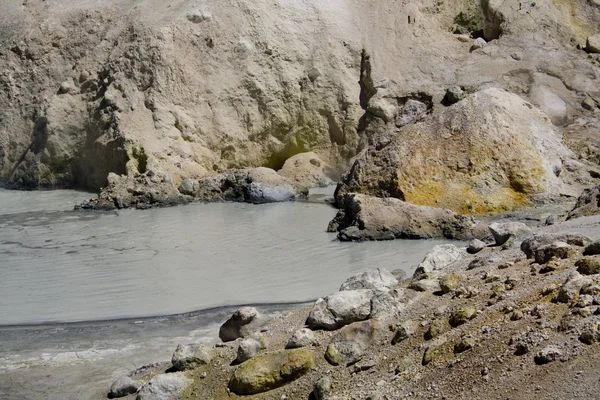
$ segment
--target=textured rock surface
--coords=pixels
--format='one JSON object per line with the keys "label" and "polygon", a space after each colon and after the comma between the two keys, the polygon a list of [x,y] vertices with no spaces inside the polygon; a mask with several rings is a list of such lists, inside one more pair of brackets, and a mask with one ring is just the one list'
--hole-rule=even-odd
{"label": "textured rock surface", "polygon": [[307,320],[307,325],[312,329],[320,329],[335,330],[351,323],[364,320],[370,317],[371,309],[371,299],[373,296],[373,291],[366,289],[360,289],[358,290],[345,290],[318,300],[311,310]]}
{"label": "textured rock surface", "polygon": [[308,152],[295,155],[288,159],[278,173],[298,185],[305,187],[323,187],[331,185],[334,183],[329,175],[336,176],[337,174],[326,162],[319,158],[319,156],[313,152]]}
{"label": "textured rock surface", "polygon": [[418,266],[413,276],[418,279],[423,279],[433,272],[438,271],[442,271],[454,262],[462,258],[463,255],[459,248],[451,244],[446,244],[444,245],[439,245],[435,246],[427,253],[422,261]]}
{"label": "textured rock surface", "polygon": [[212,357],[210,353],[210,349],[206,346],[202,344],[191,344],[189,345],[179,345],[176,349],[172,357],[173,368],[177,371],[182,371],[196,368],[200,366],[210,363]]}
{"label": "textured rock surface", "polygon": [[140,383],[127,376],[123,376],[113,383],[110,390],[108,397],[111,398],[117,398],[124,397],[131,394],[136,393],[140,386]]}
{"label": "textured rock surface", "polygon": [[252,335],[256,330],[268,323],[269,318],[261,314],[254,307],[242,307],[235,312],[220,328],[219,333],[219,337],[222,341],[226,342]]}
{"label": "textured rock surface", "polygon": [[290,349],[297,348],[306,347],[314,345],[317,341],[315,333],[311,330],[306,328],[302,328],[296,331],[295,331],[288,341],[286,345],[286,349]]}
{"label": "textured rock surface", "polygon": [[335,365],[350,365],[360,361],[367,350],[374,342],[375,338],[376,322],[372,320],[371,321],[357,322],[345,327],[331,339],[326,351],[325,357],[330,364]]}
{"label": "textured rock surface", "polygon": [[239,366],[234,373],[230,380],[229,385],[230,390],[239,395],[249,395],[264,392],[281,386],[296,379],[310,371],[316,362],[312,352],[301,349],[294,349],[292,350],[282,350],[277,352],[269,353],[256,357]]}
{"label": "textured rock surface", "polygon": [[594,215],[600,214],[600,209],[599,205],[600,201],[600,186],[594,186],[583,191],[583,193],[579,196],[575,205],[568,215],[567,219],[571,219],[579,217]]}
{"label": "textured rock surface", "polygon": [[193,381],[181,372],[178,373],[162,374],[155,376],[151,380],[140,387],[137,396],[137,400],[171,400],[181,394]]}
{"label": "textured rock surface", "polygon": [[450,210],[423,206],[414,205],[395,198],[380,198],[359,194],[348,194],[340,202],[340,210],[334,219],[330,222],[328,230],[332,232],[339,231],[338,238],[343,241],[386,240],[398,238],[406,238],[410,239],[427,238],[467,239],[482,235],[483,228],[473,217],[460,215]]}
{"label": "textured rock surface", "polygon": [[398,284],[397,279],[388,271],[384,269],[378,268],[376,269],[368,270],[347,279],[340,287],[340,291],[346,290],[367,289],[378,291],[386,291]]}

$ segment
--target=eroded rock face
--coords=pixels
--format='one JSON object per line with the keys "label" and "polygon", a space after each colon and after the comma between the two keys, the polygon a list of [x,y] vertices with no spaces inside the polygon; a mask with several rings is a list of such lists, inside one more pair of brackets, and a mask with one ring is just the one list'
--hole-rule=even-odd
{"label": "eroded rock face", "polygon": [[429,238],[469,239],[482,234],[483,229],[473,217],[460,215],[450,210],[411,204],[395,198],[379,198],[366,195],[351,193],[340,200],[340,210],[335,218],[329,223],[328,231],[333,232],[338,231],[338,238],[343,241],[388,240],[398,238],[418,239]]}
{"label": "eroded rock face", "polygon": [[385,146],[375,143],[358,155],[348,173],[343,176],[336,190],[336,199],[341,208],[346,208],[347,194],[352,192],[385,197],[392,197],[419,205],[447,208],[464,213],[498,212],[513,209],[527,203],[537,195],[558,196],[563,192],[563,183],[556,173],[562,169],[562,161],[573,155],[562,143],[560,136],[545,114],[516,95],[496,88],[491,88],[474,93],[440,113],[415,124],[404,126],[396,134],[382,129],[388,137]]}
{"label": "eroded rock face", "polygon": [[239,395],[250,395],[260,393],[274,389],[294,380],[309,372],[315,364],[315,358],[312,352],[301,349],[293,349],[291,350],[283,350],[258,356],[249,360],[238,367],[232,376],[229,383],[229,387],[232,392]]}

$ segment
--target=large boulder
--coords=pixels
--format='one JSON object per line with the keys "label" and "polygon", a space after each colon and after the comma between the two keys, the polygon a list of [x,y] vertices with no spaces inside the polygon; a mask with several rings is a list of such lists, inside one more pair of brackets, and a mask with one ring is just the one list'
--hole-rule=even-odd
{"label": "large boulder", "polygon": [[241,338],[249,336],[268,323],[270,319],[260,313],[254,307],[242,307],[235,312],[220,328],[219,333],[219,338],[224,342],[232,341]]}
{"label": "large boulder", "polygon": [[373,296],[373,291],[366,289],[360,289],[358,290],[348,290],[342,291],[324,298],[318,299],[310,312],[306,323],[310,329],[318,329],[335,330],[351,323],[368,319],[371,312],[371,299]]}
{"label": "large boulder", "polygon": [[496,213],[518,208],[541,196],[545,198],[559,198],[567,189],[559,176],[564,161],[573,158],[573,154],[562,142],[562,138],[545,114],[515,94],[496,88],[489,88],[469,95],[461,101],[419,122],[401,127],[397,133],[385,130],[389,137],[383,144],[375,139],[371,145],[355,157],[352,167],[340,180],[335,195],[338,205],[346,209],[344,204],[347,193],[359,193],[381,197],[392,197],[418,205],[447,208],[460,213]]}
{"label": "large boulder", "polygon": [[338,238],[343,241],[386,240],[398,238],[419,239],[430,238],[469,239],[480,235],[482,228],[475,219],[469,216],[463,216],[449,210],[411,204],[394,198],[381,198],[365,195],[352,193],[345,196],[340,203],[340,209],[334,220],[330,222],[328,231],[332,232],[339,231]]}
{"label": "large boulder", "polygon": [[137,394],[137,400],[171,400],[178,397],[187,387],[193,383],[193,380],[185,376],[184,372],[176,372],[178,373],[161,374],[154,377],[148,382],[141,386]]}
{"label": "large boulder", "polygon": [[240,365],[233,374],[229,382],[229,389],[234,393],[238,395],[250,395],[260,393],[277,388],[297,379],[311,370],[315,364],[315,358],[313,353],[309,351],[301,349],[293,349],[268,353],[255,357]]}
{"label": "large boulder", "polygon": [[173,368],[177,371],[181,371],[198,368],[199,366],[209,364],[212,358],[210,348],[202,344],[190,344],[188,345],[178,345],[172,357],[172,362]]}
{"label": "large boulder", "polygon": [[436,245],[427,253],[415,271],[413,277],[416,279],[423,279],[433,272],[442,271],[454,262],[463,258],[463,252],[453,244],[445,244],[443,245]]}
{"label": "large boulder", "polygon": [[387,270],[380,268],[370,269],[347,279],[340,287],[340,291],[346,290],[369,289],[376,291],[386,291],[398,284],[397,279]]}
{"label": "large boulder", "polygon": [[360,361],[368,349],[374,344],[375,339],[376,323],[374,319],[369,321],[357,322],[345,327],[331,339],[326,351],[325,357],[328,362],[333,365],[350,365]]}

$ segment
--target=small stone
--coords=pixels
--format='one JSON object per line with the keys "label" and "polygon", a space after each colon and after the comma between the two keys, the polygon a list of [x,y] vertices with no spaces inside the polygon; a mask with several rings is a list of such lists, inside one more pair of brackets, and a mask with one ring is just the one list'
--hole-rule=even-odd
{"label": "small stone", "polygon": [[[455,104],[461,100],[465,97],[465,94],[460,86],[454,86],[447,89],[444,99],[444,104],[449,105]],[[473,254],[475,253],[470,253]]]}
{"label": "small stone", "polygon": [[506,290],[504,285],[494,285],[492,288],[492,293],[491,298],[500,298],[504,295],[505,291]]}
{"label": "small stone", "polygon": [[452,313],[449,319],[449,323],[452,327],[456,327],[461,325],[471,320],[477,316],[477,312],[474,308],[470,307],[466,307],[457,310]]}
{"label": "small stone", "polygon": [[140,386],[140,383],[127,376],[123,376],[113,383],[110,389],[109,396],[111,398],[118,398],[126,396],[130,394],[136,393]]}
{"label": "small stone", "polygon": [[544,264],[548,262],[553,258],[558,259],[564,259],[569,257],[574,254],[574,250],[569,244],[562,242],[558,241],[547,245],[543,245],[534,250],[534,255],[535,261],[539,264]]}
{"label": "small stone", "polygon": [[266,345],[264,337],[260,334],[254,334],[253,337],[249,337],[241,340],[237,352],[236,363],[242,363],[256,356],[262,350],[266,349]]}
{"label": "small stone", "polygon": [[454,272],[442,277],[439,281],[439,285],[443,293],[448,293],[453,291],[458,288],[464,277],[458,272]]}
{"label": "small stone", "polygon": [[424,279],[412,282],[407,288],[420,292],[436,292],[441,290],[440,285],[438,279]]}
{"label": "small stone", "polygon": [[593,296],[589,295],[580,295],[579,298],[575,304],[574,307],[581,308],[589,307],[593,304],[594,300]]}
{"label": "small stone", "polygon": [[199,188],[199,183],[197,180],[188,178],[187,177],[183,179],[181,184],[178,189],[180,193],[191,196],[195,195]]}
{"label": "small stone", "polygon": [[547,346],[547,347],[536,353],[534,357],[535,364],[544,364],[552,362],[556,360],[561,357],[562,353],[559,349],[554,346]]}
{"label": "small stone", "polygon": [[600,341],[600,322],[595,321],[591,321],[586,324],[583,328],[579,340],[584,343],[590,345]]}
{"label": "small stone", "polygon": [[247,337],[251,335],[262,327],[267,324],[269,318],[262,315],[253,307],[243,307],[239,309],[220,327],[219,334],[220,339],[224,342],[232,341],[239,338]]}
{"label": "small stone", "polygon": [[137,395],[137,400],[157,400],[178,398],[180,394],[184,392],[187,387],[193,383],[193,380],[185,376],[184,372],[177,372],[175,373],[161,374],[154,377],[148,382],[141,386]]}
{"label": "small stone", "polygon": [[435,319],[430,322],[429,328],[424,337],[428,340],[434,339],[435,338],[450,330],[450,326],[448,324],[445,319]]}
{"label": "small stone", "polygon": [[190,22],[195,23],[197,24],[205,21],[209,21],[212,19],[212,15],[208,12],[202,11],[191,13],[186,16],[186,17]]}
{"label": "small stone", "polygon": [[586,51],[590,53],[600,53],[600,34],[596,34],[596,35],[589,36],[586,41]]}
{"label": "small stone", "polygon": [[470,50],[471,52],[478,49],[482,49],[487,43],[484,38],[478,38],[476,39],[475,39],[472,46]]}
{"label": "small stone", "polygon": [[542,296],[546,296],[554,293],[558,288],[559,287],[555,284],[551,284],[543,288],[541,292]]}
{"label": "small stone", "polygon": [[583,275],[594,275],[600,273],[600,262],[599,258],[586,256],[576,262],[575,265],[577,268],[577,272]]}
{"label": "small stone", "polygon": [[588,255],[596,255],[600,254],[600,241],[596,241],[591,243],[586,246],[583,254],[587,256]]}
{"label": "small stone", "polygon": [[414,335],[415,331],[415,323],[409,320],[408,321],[404,321],[401,325],[397,327],[396,331],[391,343],[394,345],[408,338],[413,335]]}
{"label": "small stone", "polygon": [[324,376],[317,381],[314,386],[312,394],[313,394],[314,400],[326,400],[331,393],[333,389],[333,383],[331,377],[327,376]]}
{"label": "small stone", "polygon": [[481,251],[488,246],[481,240],[475,239],[468,243],[467,248],[467,253],[471,254],[475,254]]}
{"label": "small stone", "polygon": [[523,312],[519,310],[516,310],[511,314],[510,319],[512,321],[516,321],[522,319],[524,316]]}
{"label": "small stone", "polygon": [[583,108],[589,111],[593,111],[595,109],[596,105],[595,101],[591,98],[590,97],[586,97],[582,102],[581,104]]}
{"label": "small stone", "polygon": [[553,214],[547,217],[545,221],[545,225],[548,226],[555,225],[558,221],[558,216]]}
{"label": "small stone", "polygon": [[529,346],[527,343],[523,343],[521,342],[516,344],[516,349],[514,354],[518,356],[527,354],[530,351]]}
{"label": "small stone", "polygon": [[454,349],[454,354],[458,354],[466,351],[474,347],[475,343],[473,339],[467,337],[463,337],[459,343],[455,344]]}
{"label": "small stone", "polygon": [[435,345],[427,347],[424,353],[422,361],[422,365],[427,365],[436,359],[443,355],[443,349],[442,345],[434,346]]}
{"label": "small stone", "polygon": [[289,340],[286,346],[286,349],[300,348],[314,345],[316,342],[316,338],[315,334],[311,329],[303,328],[296,331]]}

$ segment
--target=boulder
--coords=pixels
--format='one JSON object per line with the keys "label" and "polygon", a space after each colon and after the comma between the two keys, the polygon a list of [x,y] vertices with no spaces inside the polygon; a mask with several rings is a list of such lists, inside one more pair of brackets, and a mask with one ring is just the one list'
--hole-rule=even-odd
{"label": "boulder", "polygon": [[210,348],[202,344],[190,344],[188,345],[178,345],[172,357],[172,362],[173,368],[177,371],[181,371],[193,369],[211,362],[212,357]]}
{"label": "boulder", "polygon": [[457,327],[469,321],[477,316],[477,311],[472,307],[464,307],[466,308],[461,308],[453,312],[450,316],[449,321],[448,319],[449,324],[453,327]]}
{"label": "boulder", "polygon": [[538,364],[546,364],[554,361],[558,359],[562,356],[562,351],[555,346],[548,346],[538,352],[534,356],[534,361]]}
{"label": "boulder", "polygon": [[220,339],[224,342],[232,341],[241,338],[249,336],[269,322],[270,318],[262,315],[254,307],[243,307],[239,309],[220,327],[219,334]]}
{"label": "boulder", "polygon": [[521,244],[521,250],[526,254],[527,258],[534,258],[536,249],[542,246],[551,244],[555,242],[564,242],[571,246],[577,246],[582,247],[591,243],[591,239],[585,236],[578,234],[562,234],[535,234],[532,236],[525,239]]}
{"label": "boulder", "polygon": [[446,294],[452,292],[458,288],[461,284],[464,278],[461,274],[457,272],[453,272],[442,277],[439,281],[441,291]]}
{"label": "boulder", "polygon": [[397,317],[401,311],[405,309],[410,300],[403,289],[391,289],[393,290],[376,292],[371,299],[371,307],[370,318],[384,320]]}
{"label": "boulder", "polygon": [[543,245],[536,248],[534,252],[534,257],[535,261],[539,264],[544,264],[554,258],[557,259],[564,259],[569,257],[575,254],[575,250],[571,246],[563,242],[557,241],[550,244]]}
{"label": "boulder", "polygon": [[331,339],[326,351],[325,357],[328,362],[333,365],[351,365],[361,360],[365,353],[374,343],[375,332],[376,328],[375,321],[371,321],[357,322],[345,327]]}
{"label": "boulder", "polygon": [[558,292],[556,296],[556,301],[563,303],[570,303],[574,301],[578,298],[581,291],[584,286],[590,285],[593,281],[589,277],[583,276],[579,272],[574,272],[569,275],[567,279],[560,287]]}
{"label": "boulder", "polygon": [[286,348],[287,349],[301,348],[304,347],[313,346],[317,341],[315,333],[311,330],[306,328],[302,328],[296,331],[295,331],[288,341]]}
{"label": "boulder", "polygon": [[241,340],[238,347],[237,352],[237,357],[235,361],[238,363],[242,363],[254,357],[261,351],[266,349],[266,343],[264,337],[260,334],[254,334],[252,337],[248,337]]}
{"label": "boulder", "polygon": [[371,312],[371,299],[373,296],[373,291],[366,289],[361,289],[357,290],[347,290],[328,296],[323,299],[318,299],[310,312],[307,320],[307,324],[310,329],[318,329],[335,330],[351,323],[368,319]]}
{"label": "boulder", "polygon": [[286,178],[290,181],[302,187],[310,188],[317,187],[326,187],[335,183],[327,176],[329,167],[318,155],[312,152],[308,152],[295,155],[289,158],[278,172],[278,174]]}
{"label": "boulder", "polygon": [[182,180],[182,181],[178,189],[180,193],[191,196],[195,196],[195,195],[199,188],[199,183],[197,180],[188,178],[187,177]]}
{"label": "boulder", "polygon": [[459,248],[451,244],[446,244],[442,245],[436,245],[426,254],[424,258],[418,266],[413,276],[416,279],[422,279],[426,277],[431,273],[444,270],[454,262],[463,258],[463,254]]}
{"label": "boulder", "polygon": [[425,335],[425,340],[430,340],[440,336],[450,330],[450,326],[446,319],[436,318],[431,321],[428,329]]}
{"label": "boulder", "polygon": [[586,41],[586,50],[590,53],[600,53],[600,34],[594,34],[596,35],[589,36]]}
{"label": "boulder", "polygon": [[124,397],[128,395],[136,393],[140,386],[140,382],[136,381],[131,378],[127,376],[122,376],[114,382],[111,386],[110,391],[108,395],[109,398],[117,398]]}
{"label": "boulder", "polygon": [[332,379],[328,376],[324,376],[317,381],[314,386],[313,390],[311,394],[314,400],[327,400],[329,395],[332,393],[333,385]]}
{"label": "boulder", "polygon": [[516,240],[523,239],[532,234],[531,228],[524,224],[520,222],[505,222],[503,223],[493,223],[489,225],[489,229],[493,236],[494,237],[496,246],[500,246],[504,244],[513,236]]}
{"label": "boulder", "polygon": [[178,397],[187,387],[193,383],[193,380],[185,376],[184,372],[176,372],[178,373],[161,374],[154,377],[148,382],[141,386],[137,395],[137,400],[171,400]]}
{"label": "boulder", "polygon": [[408,239],[440,238],[457,239],[470,239],[481,232],[481,228],[473,217],[463,216],[449,210],[438,208],[414,205],[394,198],[380,198],[358,194],[349,194],[339,201],[340,210],[337,215],[329,224],[328,231],[333,232],[337,231],[339,240],[344,241],[388,240],[397,238]]}
{"label": "boulder", "polygon": [[229,389],[234,393],[238,395],[250,395],[265,392],[282,386],[297,379],[310,371],[315,366],[315,358],[313,353],[307,350],[301,349],[291,349],[262,354],[247,361],[239,366],[233,374],[229,382]]}
{"label": "boulder", "polygon": [[577,272],[583,275],[591,275],[600,274],[600,259],[596,257],[590,256],[585,256],[574,264],[577,268]]}
{"label": "boulder", "polygon": [[421,279],[411,282],[408,288],[419,292],[437,292],[441,290],[440,286],[439,279],[435,278],[428,279]]}
{"label": "boulder", "polygon": [[487,247],[486,243],[480,240],[476,239],[470,241],[467,246],[467,253],[471,254],[475,254],[481,251],[485,248]]}
{"label": "boulder", "polygon": [[387,270],[380,268],[370,269],[347,279],[340,287],[340,291],[362,289],[370,289],[376,291],[386,291],[399,283],[394,276]]}

